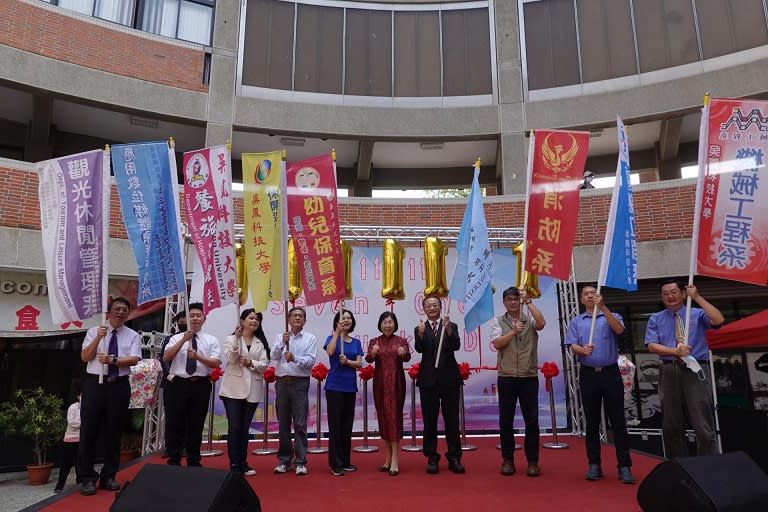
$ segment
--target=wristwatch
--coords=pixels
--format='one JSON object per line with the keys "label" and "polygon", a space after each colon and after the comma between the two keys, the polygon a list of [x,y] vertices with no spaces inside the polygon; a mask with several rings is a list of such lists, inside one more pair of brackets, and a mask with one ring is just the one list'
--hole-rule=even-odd
{"label": "wristwatch", "polygon": [[118,357],[112,354],[111,359],[112,357],[110,365],[115,365],[116,367],[117,363]]}

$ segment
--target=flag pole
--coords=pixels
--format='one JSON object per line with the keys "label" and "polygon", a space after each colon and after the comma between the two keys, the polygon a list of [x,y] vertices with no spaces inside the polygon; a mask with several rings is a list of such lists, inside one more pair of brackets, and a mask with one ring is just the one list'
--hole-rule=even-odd
{"label": "flag pole", "polygon": [[[703,101],[702,118],[699,137],[698,167],[694,214],[689,265],[688,286],[692,285],[697,261],[698,240],[700,227],[700,217],[702,205],[702,195],[704,174],[703,172],[706,160],[707,143],[709,127],[708,122],[708,116],[710,101],[710,93],[706,93]],[[692,300],[691,296],[686,293],[687,298],[686,305],[685,326],[683,336],[683,343],[687,345],[690,325],[690,315]]]}
{"label": "flag pole", "polygon": [[[225,144],[226,150],[229,156],[230,166],[230,185],[232,180],[231,175],[231,156],[232,146],[231,139],[228,139]],[[239,301],[239,296],[236,304],[235,313],[236,318],[235,319],[235,325],[239,325],[240,306]],[[237,275],[236,278],[237,280]],[[214,385],[215,387],[215,382]]]}
{"label": "flag pole", "polygon": [[[530,136],[526,174],[526,195],[524,216],[523,237],[523,244],[521,256],[522,260],[521,275],[519,278],[520,283],[524,285],[525,280],[527,249],[527,231],[529,215],[530,195],[530,191],[532,176],[533,163],[535,155],[535,132],[532,128],[530,131]],[[530,310],[528,307],[528,311],[530,315]]]}
{"label": "flag pole", "polygon": [[[439,364],[440,357],[442,349],[443,342],[445,334],[445,328],[442,328],[436,354],[435,363],[434,367],[437,368]],[[452,300],[448,296],[448,305],[446,313],[446,316],[450,316],[450,309]],[[442,325],[442,316],[439,323]]]}
{"label": "flag pole", "polygon": [[[102,311],[108,313],[109,304],[108,301],[108,283],[102,282]],[[98,380],[99,384],[103,384],[104,376],[106,369],[106,365],[102,363],[100,366],[99,376]],[[105,144],[104,151],[108,157],[111,155],[111,148],[109,144]],[[111,194],[110,192],[105,199],[109,204],[107,208],[108,212],[111,208]],[[101,326],[106,326],[106,318],[102,313],[101,320]],[[105,261],[102,261],[102,265],[105,265]],[[107,271],[107,282],[109,275]],[[103,251],[106,251],[106,246]],[[103,337],[101,341],[105,340]],[[109,190],[111,191],[111,185]]]}
{"label": "flag pole", "polygon": [[[285,332],[289,332],[289,301],[286,299],[289,295],[288,268],[289,270],[286,229],[288,229],[287,218],[287,208],[285,201],[287,197],[286,193],[287,169],[287,151],[283,147],[281,155],[282,174],[281,187],[280,213],[282,221],[283,228],[280,232],[281,254],[283,271],[282,276],[283,283],[284,315]],[[289,352],[289,346],[286,342],[285,349]]]}

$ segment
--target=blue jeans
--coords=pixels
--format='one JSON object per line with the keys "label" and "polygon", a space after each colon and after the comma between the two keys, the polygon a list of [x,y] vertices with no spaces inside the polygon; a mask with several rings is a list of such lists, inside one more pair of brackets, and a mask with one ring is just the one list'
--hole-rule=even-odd
{"label": "blue jeans", "polygon": [[[277,456],[281,464],[290,465],[293,458],[297,465],[306,465],[307,461],[306,455],[308,446],[307,435],[308,393],[310,381],[309,377],[279,377],[276,383],[276,408],[279,425],[279,447]],[[292,444],[291,433],[291,425],[293,425],[295,443]]]}
{"label": "blue jeans", "polygon": [[249,437],[249,430],[255,412],[259,403],[251,403],[244,399],[235,399],[227,397],[221,397],[225,409],[228,422],[227,447],[230,464],[231,469],[242,470],[246,464],[247,458],[247,452]]}
{"label": "blue jeans", "polygon": [[514,454],[514,423],[515,411],[518,397],[525,425],[525,437],[524,446],[527,463],[538,463],[539,457],[539,441],[540,431],[538,421],[538,392],[539,384],[538,377],[498,377],[499,416],[500,426],[501,452],[503,460],[513,460]]}

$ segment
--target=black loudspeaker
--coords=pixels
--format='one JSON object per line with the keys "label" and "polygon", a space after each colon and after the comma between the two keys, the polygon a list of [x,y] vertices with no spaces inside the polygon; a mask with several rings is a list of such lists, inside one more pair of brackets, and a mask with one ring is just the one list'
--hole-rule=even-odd
{"label": "black loudspeaker", "polygon": [[261,512],[260,500],[240,472],[203,468],[148,464],[143,467],[132,481],[128,483],[115,499],[109,512],[146,512],[154,510],[194,512],[233,512],[238,511]]}
{"label": "black loudspeaker", "polygon": [[765,509],[768,499],[768,477],[749,456],[742,452],[734,452],[721,455],[680,458],[663,462],[651,471],[638,488],[637,499],[644,512],[753,512]]}

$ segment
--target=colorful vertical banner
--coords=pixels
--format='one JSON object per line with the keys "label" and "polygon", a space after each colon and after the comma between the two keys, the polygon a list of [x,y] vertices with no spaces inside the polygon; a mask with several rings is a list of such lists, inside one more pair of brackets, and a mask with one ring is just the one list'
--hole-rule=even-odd
{"label": "colorful vertical banner", "polygon": [[632,291],[637,291],[637,249],[636,228],[630,172],[628,142],[625,126],[621,118],[617,116],[619,155],[616,173],[616,179],[610,206],[599,276],[598,283],[600,287],[605,286]]}
{"label": "colorful vertical banner", "polygon": [[184,180],[184,202],[190,234],[199,258],[203,274],[203,295],[202,300],[206,315],[211,310],[230,304],[239,304],[236,275],[236,259],[234,243],[234,220],[233,209],[230,152],[225,145],[185,153],[183,158]]}
{"label": "colorful vertical banner", "polygon": [[109,236],[109,209],[110,203],[109,152],[97,150],[36,163],[39,179],[39,193],[41,220],[41,230],[49,299],[53,324],[60,324],[87,319],[106,310],[108,278],[109,274],[106,255]]}
{"label": "colorful vertical banner", "polygon": [[137,264],[139,284],[137,298],[138,304],[180,293],[186,293],[186,286],[179,228],[178,190],[175,155],[166,142],[145,143],[113,145],[112,150],[112,165],[120,200],[123,219]]}
{"label": "colorful vertical banner", "polygon": [[457,260],[449,292],[449,297],[465,304],[464,322],[466,331],[472,331],[493,317],[494,309],[491,285],[491,277],[493,272],[492,257],[479,182],[479,160],[474,169],[474,175],[469,198],[456,244]]}
{"label": "colorful vertical banner", "polygon": [[332,156],[328,154],[289,164],[287,168],[287,209],[289,230],[295,246],[306,303],[311,305],[343,299],[345,295],[344,271],[340,235],[336,189],[335,168]]}
{"label": "colorful vertical banner", "polygon": [[579,208],[579,189],[588,153],[589,133],[545,130],[537,130],[532,137],[533,155],[529,163],[531,179],[529,191],[526,232],[526,249],[524,267],[527,271],[564,280],[569,278],[572,256],[572,249],[576,231]]}
{"label": "colorful vertical banner", "polygon": [[284,183],[285,170],[280,150],[268,153],[243,153],[242,159],[244,190],[244,205],[245,259],[247,271],[247,280],[253,306],[258,311],[265,311],[270,300],[282,301],[286,299],[287,251],[285,230],[286,218]]}
{"label": "colorful vertical banner", "polygon": [[704,184],[696,191],[701,203],[697,252],[697,274],[761,285],[768,285],[768,184],[760,182],[767,180],[766,155],[768,148],[768,101],[712,99],[710,105],[704,108],[702,115],[702,132],[707,135],[701,138],[699,172]]}

